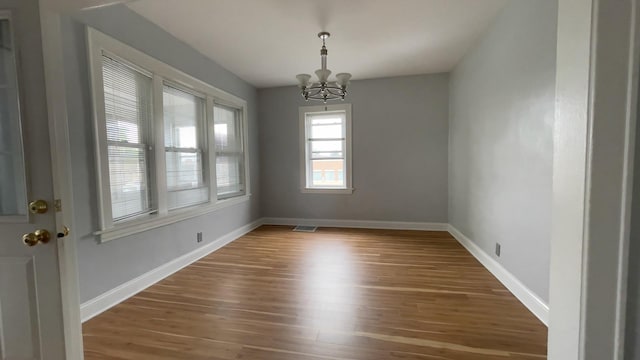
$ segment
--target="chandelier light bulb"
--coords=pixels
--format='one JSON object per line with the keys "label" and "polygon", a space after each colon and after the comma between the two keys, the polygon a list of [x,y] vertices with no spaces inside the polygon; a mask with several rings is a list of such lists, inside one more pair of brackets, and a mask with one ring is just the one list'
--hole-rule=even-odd
{"label": "chandelier light bulb", "polygon": [[344,86],[346,87],[349,83],[349,81],[352,75],[349,73],[338,73],[340,74],[336,74],[337,82],[338,85],[340,86]]}
{"label": "chandelier light bulb", "polygon": [[331,71],[327,69],[319,69],[315,71],[316,76],[317,76],[320,83],[327,83],[329,77],[331,73]]}
{"label": "chandelier light bulb", "polygon": [[307,74],[298,74],[300,75],[295,76],[299,83],[299,87],[302,88],[307,87],[311,78],[311,75]]}

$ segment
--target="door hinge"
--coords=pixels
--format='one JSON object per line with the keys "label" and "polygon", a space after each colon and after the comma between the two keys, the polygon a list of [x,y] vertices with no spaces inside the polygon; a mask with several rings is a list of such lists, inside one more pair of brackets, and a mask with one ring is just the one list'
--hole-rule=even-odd
{"label": "door hinge", "polygon": [[60,212],[62,211],[62,207],[61,200],[59,199],[55,199],[54,202],[54,208],[56,212]]}

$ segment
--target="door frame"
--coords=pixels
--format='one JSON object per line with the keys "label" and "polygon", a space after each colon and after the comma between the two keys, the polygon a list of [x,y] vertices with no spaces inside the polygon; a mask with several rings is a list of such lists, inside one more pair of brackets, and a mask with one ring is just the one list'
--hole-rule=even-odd
{"label": "door frame", "polygon": [[554,128],[554,146],[550,294],[550,310],[548,360],[623,359],[624,344],[630,213],[635,135],[639,61],[638,0],[607,1],[603,0],[559,0],[556,95],[556,116]]}

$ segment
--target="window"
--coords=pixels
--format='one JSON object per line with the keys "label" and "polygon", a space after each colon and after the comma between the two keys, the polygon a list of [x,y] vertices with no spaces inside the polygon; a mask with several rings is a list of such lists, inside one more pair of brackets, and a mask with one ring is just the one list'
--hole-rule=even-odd
{"label": "window", "polygon": [[341,105],[327,105],[300,108],[301,150],[301,179],[303,192],[330,193],[352,193],[351,164],[351,105],[346,103]]}
{"label": "window", "polygon": [[204,145],[203,127],[205,114],[205,99],[199,97],[165,84],[163,90],[164,136],[165,140],[166,170],[168,196],[167,200],[169,210],[207,202],[209,198],[209,188],[205,180],[204,155],[205,150]]}
{"label": "window", "polygon": [[151,77],[132,68],[103,54],[102,61],[103,87],[109,174],[112,214],[114,222],[120,220],[154,211],[149,189],[150,157],[150,146],[149,141],[151,106]]}
{"label": "window", "polygon": [[216,210],[220,208],[248,200],[248,158],[245,140],[246,128],[246,102],[183,73],[89,27],[89,49],[96,135],[97,177],[101,219],[101,229],[96,232],[105,241],[128,235]]}
{"label": "window", "polygon": [[216,162],[217,194],[219,199],[240,195],[244,193],[244,167],[243,163],[244,155],[242,136],[243,132],[238,110],[220,105],[214,106],[214,123]]}

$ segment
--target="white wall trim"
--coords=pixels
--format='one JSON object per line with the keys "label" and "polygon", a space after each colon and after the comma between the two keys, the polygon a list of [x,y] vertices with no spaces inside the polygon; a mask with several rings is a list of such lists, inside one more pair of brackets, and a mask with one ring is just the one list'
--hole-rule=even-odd
{"label": "white wall trim", "polygon": [[506,269],[461,232],[453,226],[449,224],[448,229],[449,233],[464,247],[488,270],[524,305],[542,322],[548,326],[549,308],[547,304]]}
{"label": "white wall trim", "polygon": [[212,212],[221,210],[227,207],[237,205],[249,201],[251,194],[247,194],[241,196],[217,201],[212,203],[172,211],[171,214],[163,216],[155,214],[150,215],[146,215],[146,217],[121,223],[112,228],[106,230],[93,232],[100,237],[100,242],[103,243],[152,229],[171,224],[195,217],[204,215]]}
{"label": "white wall trim", "polygon": [[274,218],[268,217],[263,219],[263,224],[268,225],[300,225],[326,227],[353,228],[384,229],[407,230],[440,231],[448,231],[448,223],[409,222],[391,221],[363,220],[351,220],[329,219],[284,218]]}
{"label": "white wall trim", "polygon": [[210,243],[158,267],[127,282],[96,297],[81,304],[81,313],[82,323],[96,316],[131,297],[167,277],[228,244],[251,231],[257,228],[263,224],[263,220],[259,219],[226,234],[222,236]]}

